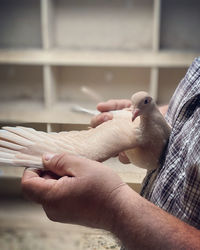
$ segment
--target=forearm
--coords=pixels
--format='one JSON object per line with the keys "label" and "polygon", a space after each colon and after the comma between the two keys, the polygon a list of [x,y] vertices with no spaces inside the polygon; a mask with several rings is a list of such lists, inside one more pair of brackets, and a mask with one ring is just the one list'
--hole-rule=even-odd
{"label": "forearm", "polygon": [[188,225],[162,210],[146,200],[133,191],[128,187],[126,186],[121,188],[120,192],[117,194],[118,198],[118,204],[116,204],[115,219],[115,223],[112,230],[115,235],[121,240],[124,246],[128,249],[189,249],[199,249],[200,243],[200,232],[196,229]]}

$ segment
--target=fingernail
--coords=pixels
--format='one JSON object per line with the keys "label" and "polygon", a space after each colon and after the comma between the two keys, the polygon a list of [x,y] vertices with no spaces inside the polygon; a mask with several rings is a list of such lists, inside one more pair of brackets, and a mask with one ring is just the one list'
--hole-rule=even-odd
{"label": "fingernail", "polygon": [[44,158],[46,162],[47,161],[48,161],[52,159],[55,155],[56,154],[52,154],[49,153],[45,154]]}

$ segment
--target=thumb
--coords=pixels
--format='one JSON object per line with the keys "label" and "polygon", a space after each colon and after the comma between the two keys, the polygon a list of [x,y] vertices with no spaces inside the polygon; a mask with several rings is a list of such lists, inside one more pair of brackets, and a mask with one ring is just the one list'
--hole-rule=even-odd
{"label": "thumb", "polygon": [[47,153],[49,154],[44,154],[42,160],[43,158],[43,165],[45,170],[48,170],[54,173],[59,176],[69,176],[71,177],[80,176],[87,170],[87,166],[89,166],[91,165],[91,161],[88,159],[76,155],[68,154],[70,153],[55,154],[51,154]]}
{"label": "thumb", "polygon": [[68,160],[69,162],[69,157],[66,153],[62,154],[52,154],[46,153],[48,154],[44,154],[42,158],[43,162],[44,169],[52,172],[59,176],[63,176],[67,175],[72,176],[72,172],[71,174],[69,170],[69,165]]}

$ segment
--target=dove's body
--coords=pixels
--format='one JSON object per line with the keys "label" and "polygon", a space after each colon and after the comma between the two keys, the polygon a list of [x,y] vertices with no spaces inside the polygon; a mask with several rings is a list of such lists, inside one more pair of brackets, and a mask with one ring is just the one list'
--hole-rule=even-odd
{"label": "dove's body", "polygon": [[0,131],[0,163],[11,165],[42,168],[42,162],[41,157],[43,153],[52,153],[57,154],[67,152],[85,157],[94,160],[103,161],[113,156],[122,151],[125,151],[131,162],[140,167],[150,169],[158,167],[160,156],[167,142],[170,133],[170,129],[166,122],[154,104],[153,113],[139,116],[132,123],[132,112],[125,110],[119,114],[115,114],[113,119],[102,124],[97,127],[88,130],[54,133],[45,133],[28,128],[18,127],[14,128],[10,127],[4,127],[4,129]]}
{"label": "dove's body", "polygon": [[129,150],[126,151],[126,154],[130,161],[135,165],[149,170],[152,169],[157,168],[160,164],[161,157],[164,150],[168,141],[169,136],[171,131],[171,129],[164,119],[164,118],[159,112],[155,112],[151,117],[142,118],[144,117],[139,118],[141,119],[139,127],[140,127],[137,137],[138,139],[138,146],[133,149]]}

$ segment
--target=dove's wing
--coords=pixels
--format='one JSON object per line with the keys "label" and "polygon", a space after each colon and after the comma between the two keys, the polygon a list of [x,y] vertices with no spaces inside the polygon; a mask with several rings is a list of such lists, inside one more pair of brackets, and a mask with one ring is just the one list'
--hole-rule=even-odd
{"label": "dove's wing", "polygon": [[128,149],[136,146],[138,142],[137,139],[138,126],[139,122],[137,118],[133,125],[131,121],[131,112],[125,111],[125,114],[117,116],[112,120],[106,122],[98,126],[98,127],[87,130],[55,133],[47,133],[35,130],[31,128],[19,127],[4,127],[0,132],[0,163],[17,166],[33,167],[42,168],[42,162],[41,158],[43,153],[51,153],[55,154],[67,152],[85,157],[93,160],[102,161],[107,159],[126,149]]}
{"label": "dove's wing", "polygon": [[70,145],[66,145],[58,138],[52,138],[50,134],[44,133],[46,132],[37,131],[31,128],[19,127],[4,127],[0,132],[0,163],[17,166],[35,167],[42,168],[42,162],[41,158],[42,154],[46,152],[53,153],[61,153],[66,151],[71,152]]}

